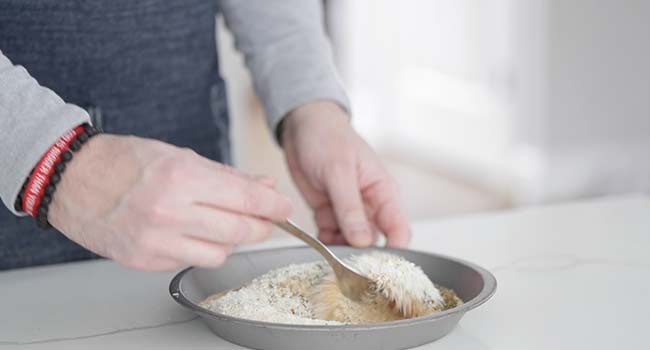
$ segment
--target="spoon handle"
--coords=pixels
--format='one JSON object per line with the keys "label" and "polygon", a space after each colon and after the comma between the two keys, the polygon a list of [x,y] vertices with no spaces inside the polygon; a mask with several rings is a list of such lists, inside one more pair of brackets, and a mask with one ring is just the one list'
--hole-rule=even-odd
{"label": "spoon handle", "polygon": [[328,262],[336,272],[341,268],[342,262],[335,256],[331,250],[320,241],[305,232],[289,219],[287,219],[284,221],[275,222],[275,225],[281,228],[287,232],[291,234],[300,239],[319,252]]}

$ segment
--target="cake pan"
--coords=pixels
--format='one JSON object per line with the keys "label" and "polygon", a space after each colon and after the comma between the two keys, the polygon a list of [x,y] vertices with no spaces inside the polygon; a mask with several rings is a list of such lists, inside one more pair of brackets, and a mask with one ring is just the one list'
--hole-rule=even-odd
{"label": "cake pan", "polygon": [[322,259],[314,250],[305,246],[287,248],[280,248],[232,254],[222,267],[217,269],[189,268],[178,273],[172,280],[169,287],[172,298],[180,304],[198,314],[215,334],[226,340],[249,348],[286,350],[293,349],[325,350],[340,349],[368,350],[373,349],[403,349],[417,346],[437,340],[450,332],[466,312],[486,302],[496,291],[496,280],[490,272],[472,263],[446,256],[430,253],[398,249],[381,248],[359,249],[342,246],[331,246],[332,250],[338,255],[344,257],[354,254],[361,254],[370,250],[381,250],[399,255],[422,267],[423,271],[434,282],[453,289],[465,303],[456,308],[418,318],[373,324],[329,326],[319,325],[296,325],[261,322],[232,317],[205,309],[198,304],[207,297],[215,293],[239,287],[270,270],[292,264],[316,261]]}

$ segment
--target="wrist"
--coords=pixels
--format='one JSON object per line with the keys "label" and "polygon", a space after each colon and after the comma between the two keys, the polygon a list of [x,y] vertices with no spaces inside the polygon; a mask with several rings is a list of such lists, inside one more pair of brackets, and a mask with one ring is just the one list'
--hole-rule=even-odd
{"label": "wrist", "polygon": [[62,177],[57,189],[57,193],[51,204],[48,217],[52,225],[62,232],[79,232],[83,230],[78,225],[106,214],[119,203],[120,199],[114,194],[125,192],[131,186],[145,175],[138,172],[137,162],[140,157],[148,158],[146,154],[139,154],[147,150],[140,150],[134,146],[135,137],[115,135],[102,133],[92,138],[75,155],[75,159],[68,164],[65,176]]}
{"label": "wrist", "polygon": [[346,111],[338,104],[332,101],[326,100],[317,100],[302,105],[292,110],[284,117],[280,127],[279,140],[283,145],[285,140],[309,129],[318,129],[320,125],[325,124],[331,126],[335,126],[338,128],[350,126],[350,118]]}
{"label": "wrist", "polygon": [[[91,139],[74,155],[74,159],[67,164],[66,174],[62,177],[60,182],[57,186],[56,194],[50,206],[48,218],[52,225],[64,233],[67,227],[63,224],[70,220],[63,219],[67,214],[74,207],[72,211],[79,215],[79,209],[88,206],[85,202],[86,193],[94,188],[89,181],[89,178],[95,178],[103,176],[106,172],[106,166],[120,166],[109,159],[110,151],[110,139],[114,136],[106,134],[99,134]],[[111,181],[105,178],[104,181]]]}

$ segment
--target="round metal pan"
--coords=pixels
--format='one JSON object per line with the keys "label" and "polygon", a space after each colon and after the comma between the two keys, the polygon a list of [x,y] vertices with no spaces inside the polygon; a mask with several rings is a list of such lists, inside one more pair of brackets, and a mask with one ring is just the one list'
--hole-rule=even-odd
{"label": "round metal pan", "polygon": [[[485,269],[466,261],[436,254],[398,249],[370,248],[374,250],[382,250],[397,254],[420,266],[432,281],[454,290],[465,302],[458,307],[438,313],[412,319],[373,324],[329,326],[277,324],[236,318],[210,311],[197,305],[205,298],[215,293],[239,287],[270,270],[291,264],[315,261],[322,259],[312,248],[302,247],[281,248],[233,254],[222,267],[216,269],[188,268],[177,274],[170,283],[170,292],[174,300],[201,316],[213,332],[228,341],[253,349],[276,349],[280,350],[299,349],[319,350],[346,349],[362,350],[369,349],[404,349],[431,342],[442,337],[451,331],[466,312],[482,304],[492,296],[496,289],[496,281],[493,275]],[[332,250],[342,257],[362,253],[367,250],[333,245]]]}

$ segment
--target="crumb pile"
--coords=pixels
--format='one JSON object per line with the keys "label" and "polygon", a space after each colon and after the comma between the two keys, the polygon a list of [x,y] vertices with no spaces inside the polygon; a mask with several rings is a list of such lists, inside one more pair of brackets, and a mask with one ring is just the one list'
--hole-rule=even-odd
{"label": "crumb pile", "polygon": [[314,263],[296,264],[273,270],[255,279],[240,289],[230,291],[222,296],[218,294],[211,296],[202,302],[201,306],[216,312],[235,317],[246,319],[276,323],[324,325],[329,324],[333,325],[342,324],[339,322],[314,319],[313,307],[309,299],[310,291],[329,271],[329,266],[324,262],[312,262]]}
{"label": "crumb pile", "polygon": [[342,295],[329,266],[324,262],[316,262],[291,265],[273,270],[255,279],[248,284],[238,289],[212,295],[202,302],[201,306],[216,312],[235,317],[253,320],[277,323],[312,325],[337,325],[382,322],[420,316],[454,307],[462,302],[452,290],[434,285],[418,266],[396,255],[382,252],[373,252],[367,254],[350,257],[345,261],[376,282],[376,288],[373,298],[359,303],[353,302]]}
{"label": "crumb pile", "polygon": [[371,253],[352,257],[346,261],[361,273],[376,283],[373,292],[367,299],[360,303],[354,302],[346,298],[337,286],[336,279],[333,274],[328,274],[314,289],[314,293],[311,299],[316,317],[321,319],[334,320],[346,323],[375,323],[421,316],[443,310],[446,305],[438,289],[423,272],[420,267],[396,255],[380,252]]}

